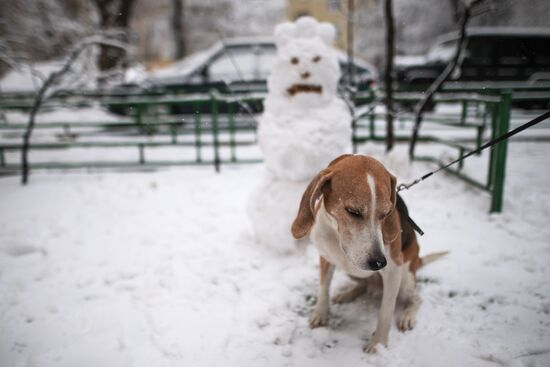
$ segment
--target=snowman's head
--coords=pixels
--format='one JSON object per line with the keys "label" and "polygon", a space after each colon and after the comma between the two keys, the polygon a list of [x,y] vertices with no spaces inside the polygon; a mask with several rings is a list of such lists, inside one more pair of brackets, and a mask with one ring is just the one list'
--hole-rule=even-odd
{"label": "snowman's head", "polygon": [[282,23],[275,28],[275,40],[277,48],[277,56],[268,82],[268,86],[270,95],[284,98],[308,105],[322,103],[334,98],[340,76],[340,70],[337,56],[332,46],[335,36],[335,27],[328,23],[320,23],[310,17],[301,17],[294,23]]}

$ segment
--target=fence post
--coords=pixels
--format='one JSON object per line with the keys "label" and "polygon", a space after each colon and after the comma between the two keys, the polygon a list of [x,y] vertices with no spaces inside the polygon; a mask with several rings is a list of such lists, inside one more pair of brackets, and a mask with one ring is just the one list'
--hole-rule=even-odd
{"label": "fence post", "polygon": [[463,100],[462,103],[462,108],[460,122],[461,125],[464,125],[466,121],[468,112],[468,102],[467,100]]}
{"label": "fence post", "polygon": [[[500,213],[502,210],[505,176],[507,152],[507,140],[504,140],[496,145],[494,151],[494,173],[493,180],[494,186],[492,192],[492,196],[490,212],[493,213],[495,212]],[[502,135],[508,132],[510,121],[510,113],[512,94],[510,91],[506,91],[501,94],[501,101],[498,106],[498,110],[497,137]]]}
{"label": "fence post", "polygon": [[[476,149],[479,149],[483,143],[484,125],[480,126],[478,126],[476,130]],[[482,152],[478,152],[476,155],[480,156]]]}
{"label": "fence post", "polygon": [[144,164],[145,163],[144,146],[143,144],[139,144],[138,146],[139,150],[139,162],[140,164]]}
{"label": "fence post", "polygon": [[372,111],[370,112],[369,119],[369,133],[370,139],[371,141],[375,141],[376,135],[376,130],[375,132],[376,124],[376,115],[375,108],[372,108]]}
{"label": "fence post", "polygon": [[218,101],[212,92],[210,96],[211,100],[211,113],[212,131],[213,137],[214,159],[214,163],[215,171],[219,173],[220,171],[219,143],[218,136]]}
{"label": "fence post", "polygon": [[229,124],[230,144],[230,148],[231,162],[237,162],[236,153],[235,131],[235,111],[234,113],[235,107],[234,109],[235,105],[232,101],[228,105]]}
{"label": "fence post", "polygon": [[[489,149],[489,166],[487,182],[487,189],[492,192],[494,180],[495,153],[495,148],[494,146]],[[501,102],[497,103],[491,103],[491,140],[494,140],[497,135],[498,126],[498,122],[499,106]]]}
{"label": "fence post", "polygon": [[143,109],[142,105],[138,104],[139,105],[135,105],[135,116],[134,116],[136,124],[140,126],[142,126],[143,122],[142,113],[143,113]]}
{"label": "fence post", "polygon": [[201,149],[202,144],[201,143],[201,117],[200,115],[199,104],[196,102],[193,103],[195,113],[194,114],[194,124],[195,140],[196,156],[196,160],[197,164],[202,162]]}
{"label": "fence post", "polygon": [[177,125],[175,124],[171,124],[170,126],[171,138],[172,144],[176,144],[177,142]]}

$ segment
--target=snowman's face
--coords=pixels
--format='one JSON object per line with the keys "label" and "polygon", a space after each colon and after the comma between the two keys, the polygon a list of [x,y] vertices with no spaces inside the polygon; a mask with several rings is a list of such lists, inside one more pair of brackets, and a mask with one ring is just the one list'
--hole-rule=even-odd
{"label": "snowman's face", "polygon": [[272,71],[269,82],[270,93],[274,93],[293,100],[300,99],[310,99],[325,100],[333,97],[336,92],[340,71],[337,57],[333,49],[325,44],[320,38],[297,38],[290,41],[278,49],[277,58]]}

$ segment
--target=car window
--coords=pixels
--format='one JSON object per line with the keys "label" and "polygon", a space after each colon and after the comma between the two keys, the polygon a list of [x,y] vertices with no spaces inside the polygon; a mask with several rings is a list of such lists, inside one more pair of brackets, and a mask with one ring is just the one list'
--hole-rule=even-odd
{"label": "car window", "polygon": [[529,44],[529,39],[525,38],[519,38],[512,37],[499,40],[498,49],[498,65],[511,65],[509,66],[517,65],[524,65],[529,64],[532,57],[532,52],[531,48]]}
{"label": "car window", "polygon": [[[360,84],[369,81],[371,81],[373,77],[371,71],[359,65],[355,64],[354,73],[354,82]],[[344,84],[348,82],[348,63],[344,61],[340,61],[340,66],[342,81]]]}
{"label": "car window", "polygon": [[533,56],[533,61],[535,65],[540,66],[544,66],[550,70],[550,47],[547,45],[550,45],[550,38],[546,37],[542,37],[540,38],[535,38],[530,40],[531,48]]}
{"label": "car window", "polygon": [[467,50],[465,57],[464,64],[469,65],[492,65],[492,57],[496,43],[494,39],[483,37],[473,37],[468,39]]}
{"label": "car window", "polygon": [[211,81],[215,81],[222,80],[228,82],[233,82],[243,80],[260,80],[266,78],[274,61],[275,52],[275,48],[269,48],[255,45],[257,46],[237,47],[229,47],[225,49],[223,53],[212,62],[209,67],[208,74]]}

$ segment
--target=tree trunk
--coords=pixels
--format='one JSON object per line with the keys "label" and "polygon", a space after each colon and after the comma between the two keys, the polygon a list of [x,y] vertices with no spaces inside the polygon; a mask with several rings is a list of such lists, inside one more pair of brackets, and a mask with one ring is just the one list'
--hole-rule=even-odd
{"label": "tree trunk", "polygon": [[[128,29],[132,11],[135,0],[94,0],[94,3],[98,9],[101,29],[103,30],[116,29]],[[124,62],[126,57],[126,50],[124,50],[104,45],[100,47],[100,53],[98,61],[98,66],[101,71],[108,71],[118,66]],[[127,42],[127,39],[124,39],[120,42]]]}
{"label": "tree trunk", "polygon": [[183,20],[184,20],[185,9],[184,0],[172,0],[173,4],[173,12],[172,25],[174,41],[174,59],[180,59],[184,57],[186,53],[186,48],[184,24]]}
{"label": "tree trunk", "polygon": [[386,96],[385,98],[386,112],[386,152],[392,151],[395,142],[393,120],[393,91],[392,87],[393,77],[393,64],[395,44],[395,38],[394,19],[392,5],[392,0],[385,0],[385,11],[386,33],[386,62],[384,80]]}

